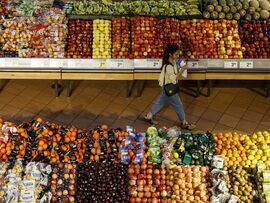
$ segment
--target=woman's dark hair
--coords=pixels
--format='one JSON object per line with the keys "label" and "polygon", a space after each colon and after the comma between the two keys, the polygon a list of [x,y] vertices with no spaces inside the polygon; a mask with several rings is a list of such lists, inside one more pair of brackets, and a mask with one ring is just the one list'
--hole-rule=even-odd
{"label": "woman's dark hair", "polygon": [[163,58],[162,63],[162,67],[167,64],[169,64],[174,65],[169,62],[170,53],[171,55],[180,50],[180,47],[176,44],[167,44],[164,50]]}

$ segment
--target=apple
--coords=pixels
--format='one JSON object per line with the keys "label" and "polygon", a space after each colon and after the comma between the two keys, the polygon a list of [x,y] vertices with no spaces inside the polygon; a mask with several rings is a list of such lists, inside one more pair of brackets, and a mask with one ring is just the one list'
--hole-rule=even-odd
{"label": "apple", "polygon": [[130,32],[131,34],[130,27],[131,23],[129,18],[123,17],[119,18],[113,18],[112,21],[112,43],[113,41],[112,48],[112,57],[115,58],[129,58],[130,56],[130,48],[131,44],[130,37]]}
{"label": "apple", "polygon": [[[163,50],[163,46],[159,45],[164,43],[159,39],[158,38],[159,26],[158,22],[159,22],[156,18],[152,17],[144,17],[139,16],[135,17],[131,17],[131,27],[132,45],[132,49],[133,57],[136,58],[158,58],[160,57]],[[156,48],[162,49],[162,52],[156,52],[153,50],[158,49]]]}
{"label": "apple", "polygon": [[270,56],[269,40],[269,36],[266,34],[269,33],[268,27],[269,25],[269,21],[264,20],[266,21],[242,21],[242,22],[239,27],[239,32],[242,43],[244,48],[243,50],[244,54],[244,58],[269,58]]}
{"label": "apple", "polygon": [[93,40],[92,36],[93,32],[93,24],[92,20],[69,20],[68,25],[68,33],[67,46],[67,50],[66,57],[69,58],[92,58],[92,44]]}
{"label": "apple", "polygon": [[93,21],[93,47],[92,45],[93,51],[93,58],[111,58],[111,22],[112,21],[108,20],[97,19]]}
{"label": "apple", "polygon": [[219,21],[215,20],[214,23],[214,36],[217,48],[218,48],[218,54],[219,58],[225,58],[223,59],[232,58],[243,58],[243,54],[241,44],[240,37],[239,35],[237,22],[233,20],[223,20]]}

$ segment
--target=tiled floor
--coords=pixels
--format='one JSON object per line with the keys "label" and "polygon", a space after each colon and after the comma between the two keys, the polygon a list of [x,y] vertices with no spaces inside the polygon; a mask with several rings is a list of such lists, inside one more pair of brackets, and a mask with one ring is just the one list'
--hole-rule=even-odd
{"label": "tiled floor", "polygon": [[[141,97],[135,97],[135,90],[130,98],[125,98],[125,82],[119,81],[91,81],[75,82],[73,86],[74,90],[70,98],[66,97],[65,87],[58,98],[54,98],[54,90],[50,88],[50,81],[30,80],[10,80],[0,94],[0,116],[8,120],[11,120],[16,122],[31,119],[38,116],[57,123],[74,125],[79,128],[90,128],[105,123],[113,127],[125,127],[125,125],[133,125],[139,130],[145,130],[149,125],[143,121],[142,116],[147,113],[151,105],[159,94],[160,89],[157,85],[157,82],[148,82]],[[201,96],[196,98],[185,93],[180,93],[188,119],[197,123],[197,130],[224,131],[232,131],[232,130],[251,133],[257,130],[270,130],[270,98],[266,98],[253,89],[247,88],[251,85],[254,86],[263,87],[261,83],[254,83],[241,84],[241,89],[237,83],[219,82],[215,86],[210,97]],[[166,106],[157,116],[160,126],[171,126],[179,124],[175,113],[170,106]]]}

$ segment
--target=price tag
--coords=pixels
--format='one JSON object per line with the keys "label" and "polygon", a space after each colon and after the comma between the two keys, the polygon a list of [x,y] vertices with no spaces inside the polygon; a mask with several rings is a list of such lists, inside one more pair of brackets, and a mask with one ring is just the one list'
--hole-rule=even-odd
{"label": "price tag", "polygon": [[238,67],[238,61],[236,60],[225,60],[224,63],[224,68],[226,68],[237,69]]}
{"label": "price tag", "polygon": [[199,65],[198,61],[188,61],[188,68],[198,68],[199,66]]}
{"label": "price tag", "polygon": [[49,59],[32,58],[31,61],[31,67],[34,68],[42,68],[47,67],[51,64],[49,64]]}
{"label": "price tag", "polygon": [[19,67],[23,67],[27,68],[31,67],[31,59],[25,58],[21,58],[17,59],[19,61],[17,62]]}
{"label": "price tag", "polygon": [[5,67],[6,66],[5,63],[5,58],[0,58],[0,67]]}
{"label": "price tag", "polygon": [[18,58],[6,58],[5,63],[6,67],[18,67],[19,63],[18,62]]}
{"label": "price tag", "polygon": [[147,61],[144,59],[134,59],[134,67],[137,68],[147,68],[148,66]]}
{"label": "price tag", "polygon": [[108,59],[107,62],[108,65],[107,68],[122,68],[120,69],[125,68],[125,66],[124,59]]}
{"label": "price tag", "polygon": [[246,61],[240,61],[240,68],[249,69],[253,69],[253,61],[252,60],[248,60]]}
{"label": "price tag", "polygon": [[98,66],[99,64],[98,68],[106,68],[107,67],[107,63],[106,59],[99,59]]}
{"label": "price tag", "polygon": [[53,68],[62,68],[64,64],[64,60],[62,59],[50,59],[50,67]]}
{"label": "price tag", "polygon": [[162,60],[158,59],[147,59],[147,67],[150,68],[160,68],[162,64]]}

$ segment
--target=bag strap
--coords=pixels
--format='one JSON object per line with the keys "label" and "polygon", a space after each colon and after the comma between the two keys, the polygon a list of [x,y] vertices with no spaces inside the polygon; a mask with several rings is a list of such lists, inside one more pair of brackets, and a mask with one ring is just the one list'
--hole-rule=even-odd
{"label": "bag strap", "polygon": [[167,63],[164,68],[165,68],[164,71],[163,85],[164,86],[165,85],[165,81],[166,73]]}

